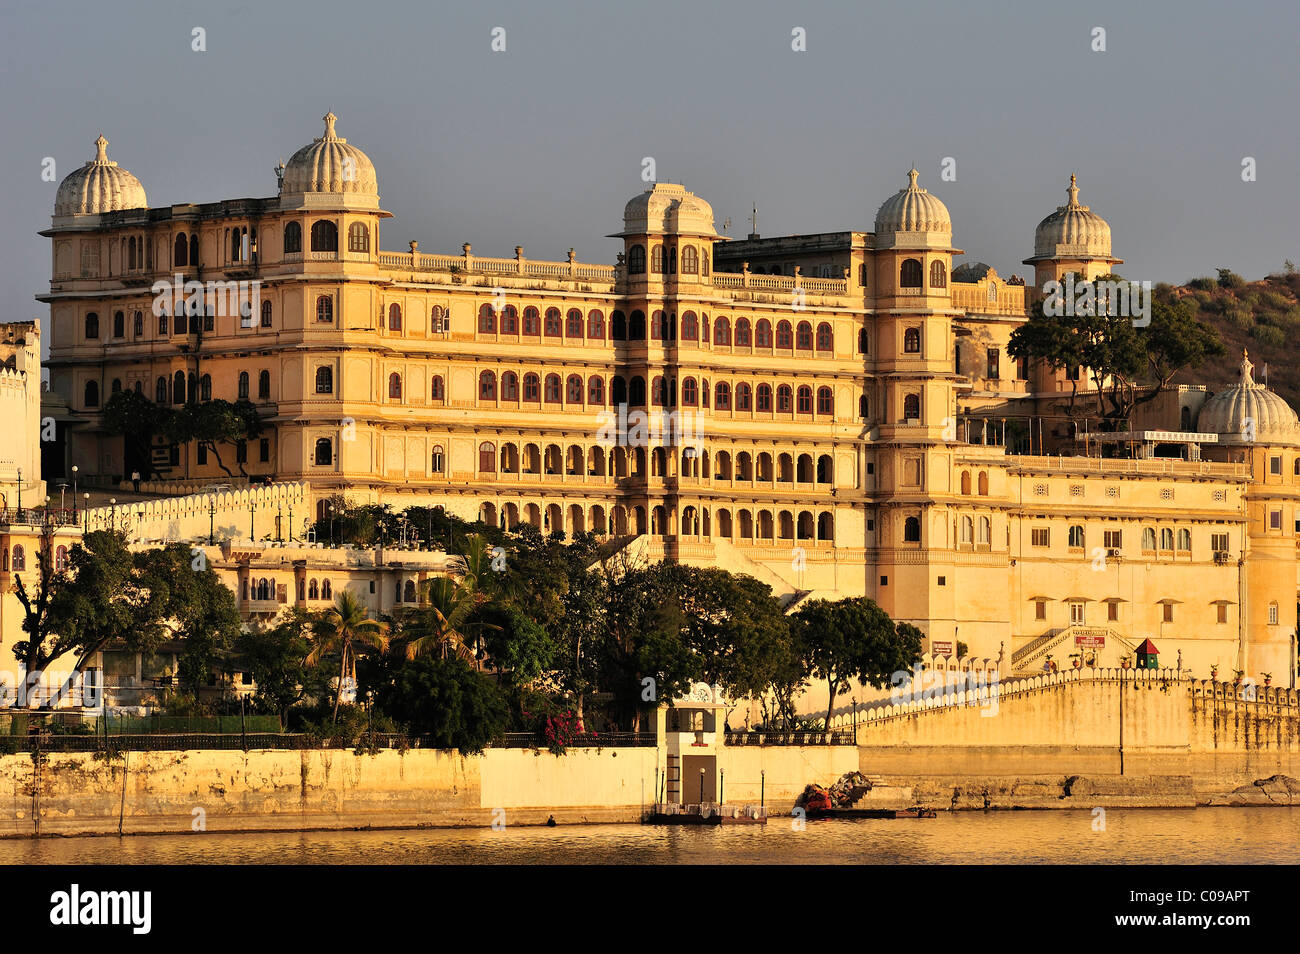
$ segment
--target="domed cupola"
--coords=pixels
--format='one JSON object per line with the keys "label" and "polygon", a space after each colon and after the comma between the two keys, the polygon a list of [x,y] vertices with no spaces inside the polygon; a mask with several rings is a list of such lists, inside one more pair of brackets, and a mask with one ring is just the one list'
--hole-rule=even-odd
{"label": "domed cupola", "polygon": [[[379,200],[376,173],[372,162],[364,152],[335,133],[336,117],[331,111],[325,117],[325,134],[297,151],[283,168],[280,186],[281,199],[324,193],[342,199],[342,204],[375,207]],[[296,204],[320,205],[320,201],[304,201]]]}
{"label": "domed cupola", "polygon": [[64,179],[57,190],[54,213],[55,217],[99,214],[130,209],[147,208],[147,198],[141,182],[132,174],[107,157],[108,140],[101,135],[96,140],[96,159],[87,162]]}
{"label": "domed cupola", "polygon": [[1076,176],[1072,174],[1067,192],[1069,201],[1042,220],[1035,229],[1034,258],[1025,261],[1029,263],[1042,259],[1095,259],[1119,263],[1112,256],[1111,230],[1109,224],[1087,206],[1079,203]]}
{"label": "domed cupola", "polygon": [[1257,383],[1253,377],[1253,366],[1244,350],[1239,382],[1217,393],[1204,404],[1199,413],[1197,428],[1201,433],[1217,433],[1222,444],[1268,444],[1300,445],[1300,419],[1286,401],[1265,385]]}
{"label": "domed cupola", "polygon": [[914,168],[909,171],[909,186],[887,199],[880,207],[875,218],[875,247],[880,250],[895,247],[908,248],[936,247],[947,248],[952,244],[952,230],[950,214],[945,204],[925,189],[918,186],[919,172]]}
{"label": "domed cupola", "polygon": [[716,237],[713,212],[711,205],[679,184],[657,183],[632,199],[625,205],[623,233],[616,233],[617,237],[662,233]]}

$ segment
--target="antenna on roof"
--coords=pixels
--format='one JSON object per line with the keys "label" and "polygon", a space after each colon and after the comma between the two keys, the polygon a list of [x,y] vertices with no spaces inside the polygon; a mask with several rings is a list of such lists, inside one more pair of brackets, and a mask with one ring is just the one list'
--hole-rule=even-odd
{"label": "antenna on roof", "polygon": [[751,240],[755,240],[761,238],[757,232],[757,216],[756,203],[754,203],[752,207],[751,224],[751,234],[747,237]]}

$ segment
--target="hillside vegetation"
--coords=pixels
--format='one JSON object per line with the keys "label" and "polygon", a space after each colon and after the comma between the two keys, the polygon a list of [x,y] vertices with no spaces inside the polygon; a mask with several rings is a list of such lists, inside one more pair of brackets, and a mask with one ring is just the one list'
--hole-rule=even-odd
{"label": "hillside vegetation", "polygon": [[1300,409],[1300,274],[1289,261],[1285,269],[1262,280],[1249,282],[1227,268],[1220,268],[1216,277],[1196,277],[1181,287],[1160,283],[1154,289],[1157,299],[1185,303],[1194,309],[1197,317],[1217,331],[1226,349],[1226,355],[1209,359],[1199,368],[1184,370],[1174,379],[1177,384],[1204,384],[1214,392],[1237,382],[1243,347],[1249,351],[1257,380],[1263,382],[1267,370],[1267,383],[1294,408]]}

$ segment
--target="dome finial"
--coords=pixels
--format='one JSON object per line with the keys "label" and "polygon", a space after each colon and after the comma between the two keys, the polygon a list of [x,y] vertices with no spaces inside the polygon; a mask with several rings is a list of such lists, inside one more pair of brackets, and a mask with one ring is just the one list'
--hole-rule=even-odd
{"label": "dome finial", "polygon": [[1078,195],[1078,191],[1076,175],[1072,173],[1070,177],[1070,185],[1067,191],[1069,196],[1069,200],[1067,208],[1079,208]]}
{"label": "dome finial", "polygon": [[95,141],[97,152],[95,161],[101,163],[107,162],[107,153],[106,148],[109,142],[101,133]]}
{"label": "dome finial", "polygon": [[917,185],[919,174],[918,170],[914,166],[909,171],[908,175],[909,177],[909,189],[913,190],[917,189]]}
{"label": "dome finial", "polygon": [[1240,380],[1240,386],[1245,387],[1253,387],[1255,383],[1253,379],[1253,365],[1249,359],[1247,350],[1243,347],[1243,356],[1240,368],[1241,377]]}
{"label": "dome finial", "polygon": [[326,124],[325,134],[324,138],[328,140],[336,139],[335,126],[337,116],[330,110],[323,118]]}

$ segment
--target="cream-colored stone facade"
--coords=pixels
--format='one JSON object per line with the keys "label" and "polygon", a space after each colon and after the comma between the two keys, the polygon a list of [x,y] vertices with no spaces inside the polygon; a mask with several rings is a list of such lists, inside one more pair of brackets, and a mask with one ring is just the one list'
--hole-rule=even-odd
{"label": "cream-colored stone facade", "polygon": [[[401,506],[439,504],[469,519],[620,536],[648,559],[664,557],[754,574],[784,597],[865,595],[925,630],[946,665],[961,641],[972,659],[1000,659],[1008,671],[1049,643],[1058,660],[1094,647],[1108,666],[1150,637],[1168,665],[1181,649],[1185,668],[1271,672],[1279,686],[1293,681],[1296,579],[1291,449],[1280,484],[1262,477],[1267,448],[1239,448],[1221,462],[1079,461],[1005,454],[997,414],[1063,391],[1063,381],[1011,361],[1005,347],[1033,292],[990,271],[974,282],[952,282],[953,234],[946,208],[909,173],[909,184],[881,204],[873,230],[749,242],[765,272],[737,262],[715,230],[709,204],[678,185],[656,184],[626,204],[616,264],[479,256],[468,243],[456,254],[382,250],[378,179],[366,156],[337,135],[331,114],[324,136],[294,154],[273,197],[145,209],[85,200],[58,207],[51,226],[52,276],[48,294],[52,386],[70,405],[67,463],[115,480],[156,464],[158,478],[191,483],[229,479],[212,459],[160,447],[152,462],[125,461],[122,441],[99,431],[99,408],[114,390],[133,387],[159,402],[248,397],[270,425],[239,454],[252,478],[307,482],[319,507],[328,493]],[[1069,202],[1040,223],[1031,260],[1037,277],[1111,271],[1110,227],[1079,202],[1073,182]],[[181,282],[260,282],[256,301],[243,311],[216,287],[187,315]],[[687,434],[644,438],[634,416],[673,411]],[[628,442],[610,438],[625,415],[634,417]],[[1120,552],[1095,570],[1096,550]],[[1141,546],[1148,527],[1158,545]]]}

